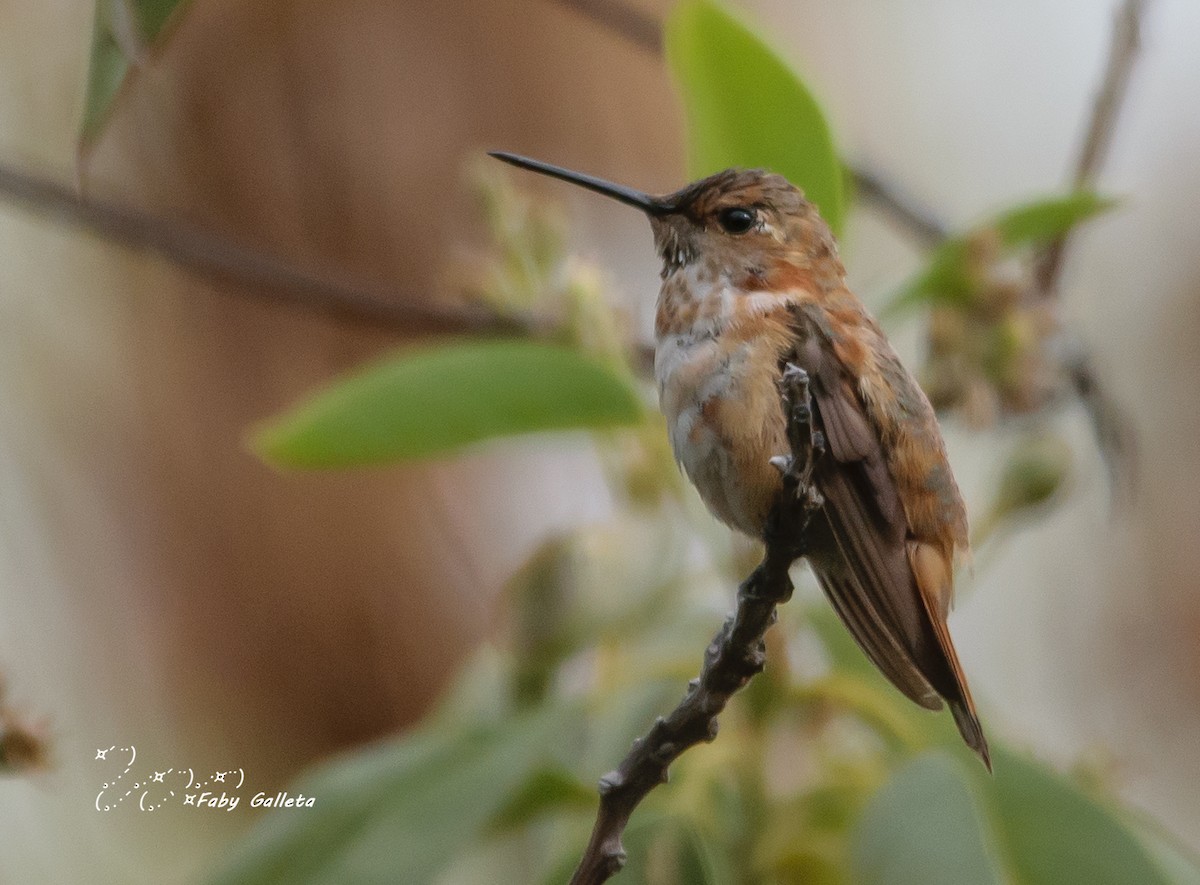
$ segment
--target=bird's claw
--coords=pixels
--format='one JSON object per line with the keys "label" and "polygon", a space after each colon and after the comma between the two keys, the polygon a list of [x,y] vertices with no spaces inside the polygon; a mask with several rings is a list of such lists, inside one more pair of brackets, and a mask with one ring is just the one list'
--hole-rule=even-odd
{"label": "bird's claw", "polygon": [[809,378],[807,371],[793,363],[787,362],[784,367],[783,374],[783,381],[787,384],[798,384],[807,383]]}

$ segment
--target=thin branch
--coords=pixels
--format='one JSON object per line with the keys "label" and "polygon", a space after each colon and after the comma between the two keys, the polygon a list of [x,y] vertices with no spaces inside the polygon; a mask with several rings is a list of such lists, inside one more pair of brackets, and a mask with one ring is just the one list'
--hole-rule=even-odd
{"label": "thin branch", "polygon": [[[1125,0],[1115,16],[1106,68],[1092,107],[1089,124],[1073,171],[1072,182],[1075,189],[1091,187],[1110,148],[1141,44],[1142,25],[1149,0]],[[1076,395],[1089,415],[1099,449],[1109,471],[1113,492],[1134,489],[1133,464],[1133,433],[1124,414],[1101,384],[1089,355],[1082,345],[1076,344],[1070,358],[1064,362],[1064,369]],[[1056,298],[1071,235],[1068,231],[1048,244],[1035,260],[1034,298],[1047,301]]]}
{"label": "thin branch", "polygon": [[[307,271],[277,257],[252,250],[207,231],[118,204],[84,200],[66,186],[0,165],[0,199],[7,199],[128,248],[152,252],[207,279],[242,287],[253,297],[312,310],[341,320],[367,324],[405,334],[424,332],[460,332],[480,334],[525,334],[546,331],[535,317],[506,317],[479,307],[442,305],[411,297],[399,297],[390,287]],[[1096,176],[1110,145],[1140,45],[1141,26],[1148,0],[1125,0],[1116,17],[1108,62],[1073,176],[1075,187],[1087,187]],[[877,174],[860,168],[853,171],[859,195],[896,220],[904,231],[924,245],[933,246],[946,237],[947,227],[934,215]],[[1078,396],[1088,410],[1110,469],[1127,459],[1124,447],[1130,436],[1112,400],[1102,390],[1085,354],[1066,367]],[[621,0],[555,0],[645,51],[662,54],[661,25],[653,17]],[[1069,237],[1065,236],[1048,245],[1038,260],[1035,283],[1039,297],[1052,298],[1056,292]],[[637,350],[641,363],[648,363],[648,347]]]}
{"label": "thin branch", "polygon": [[1083,186],[1091,180],[1099,170],[1109,150],[1119,114],[1124,103],[1135,62],[1141,46],[1142,25],[1148,0],[1127,0],[1115,16],[1109,60],[1104,79],[1094,105],[1087,136],[1077,164],[1074,182],[1077,188]]}
{"label": "thin branch", "polygon": [[[23,204],[34,210],[128,248],[152,252],[207,279],[247,288],[252,296],[319,312],[335,318],[410,334],[422,332],[451,332],[489,334],[544,332],[544,324],[534,317],[508,317],[477,307],[440,305],[416,298],[399,296],[386,285],[370,284],[329,273],[313,273],[278,257],[253,250],[206,230],[115,203],[83,199],[68,186],[0,164],[0,198]],[[661,55],[661,25],[655,18],[619,0],[557,0],[637,47]],[[914,204],[877,175],[858,169],[854,174],[861,194],[900,222],[911,235],[929,245],[946,232],[928,211]]]}
{"label": "thin branch", "polygon": [[853,167],[851,171],[858,196],[871,202],[882,212],[887,215],[923,247],[931,249],[942,243],[950,234],[948,227],[933,211],[921,205],[900,190],[897,186],[863,167]]}
{"label": "thin branch", "polygon": [[1080,345],[1064,363],[1064,369],[1075,393],[1088,415],[1099,451],[1109,474],[1109,484],[1113,496],[1119,499],[1131,495],[1137,487],[1136,439],[1126,415],[1099,380],[1090,353]]}
{"label": "thin branch", "polygon": [[154,253],[207,279],[245,287],[254,297],[300,307],[347,320],[409,334],[424,332],[515,333],[537,331],[534,321],[507,317],[482,309],[429,303],[413,298],[400,299],[388,288],[310,272],[277,257],[249,249],[206,230],[115,203],[82,199],[68,186],[0,165],[0,198],[23,205],[60,222],[84,230],[126,248]]}
{"label": "thin branch", "polygon": [[619,767],[600,780],[600,806],[590,841],[571,881],[573,885],[600,885],[623,867],[626,857],[620,838],[635,808],[656,785],[666,782],[670,764],[692,745],[716,738],[719,715],[732,695],[765,666],[764,634],[777,618],[776,606],[790,599],[793,588],[788,569],[804,552],[804,540],[810,519],[823,502],[812,482],[813,466],[825,448],[820,432],[813,429],[807,373],[789,364],[780,380],[792,454],[772,460],[782,470],[782,488],[764,533],[765,551],[762,562],[739,587],[736,612],[728,618],[707,649],[700,676],[692,681],[683,700],[667,718],[659,718],[645,736],[639,739]]}
{"label": "thin branch", "polygon": [[[1094,181],[1111,145],[1141,43],[1142,24],[1148,0],[1125,0],[1115,17],[1105,72],[1092,107],[1089,124],[1072,174],[1072,184],[1075,189],[1090,187]],[[1055,298],[1070,235],[1069,231],[1047,245],[1038,259],[1035,282],[1042,298]]]}

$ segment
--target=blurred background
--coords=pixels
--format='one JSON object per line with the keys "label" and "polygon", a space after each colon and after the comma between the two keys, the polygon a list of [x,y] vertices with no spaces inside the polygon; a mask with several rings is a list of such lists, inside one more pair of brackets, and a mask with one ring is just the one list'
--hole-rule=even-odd
{"label": "blurred background", "polygon": [[[95,794],[115,772],[95,759],[97,748],[131,746],[160,766],[244,770],[257,789],[274,792],[312,761],[400,730],[421,716],[501,616],[495,600],[508,579],[547,536],[611,518],[617,506],[592,443],[580,436],[523,439],[416,466],[319,474],[281,473],[256,460],[242,442],[247,427],[295,402],[321,382],[428,330],[387,328],[267,299],[251,285],[213,281],[157,256],[120,247],[10,199],[0,199],[0,677],[8,712],[46,738],[49,763],[0,781],[0,880],[15,882],[176,882],[196,879],[254,819],[250,813],[101,814]],[[122,88],[106,127],[77,155],[95,4],[76,0],[0,1],[0,164],[71,185],[81,173],[88,195],[187,222],[310,271],[376,282],[398,298],[438,303],[454,290],[456,256],[488,237],[464,171],[483,149],[514,150],[660,192],[685,182],[683,113],[661,57],[603,23],[605,3],[194,0]],[[1137,436],[1135,494],[1113,498],[1083,410],[1070,405],[1057,423],[1075,455],[1070,487],[1031,527],[1013,526],[976,566],[950,624],[990,730],[1064,768],[1091,759],[1124,799],[1200,851],[1200,444],[1200,227],[1191,219],[1200,184],[1200,59],[1194,50],[1200,7],[1188,0],[1148,2],[1140,51],[1097,189],[1122,201],[1073,239],[1061,281],[1063,312]],[[1086,0],[990,2],[739,2],[820,98],[843,156],[886,180],[956,231],[1005,206],[1066,187],[1106,61],[1116,4]],[[571,249],[601,270],[606,295],[626,310],[637,338],[648,338],[658,270],[646,225],[624,208],[571,189],[521,182],[564,206]],[[922,250],[885,215],[862,204],[851,214],[841,248],[854,289],[874,308],[921,264]],[[946,424],[953,465],[975,513],[987,503],[1001,446],[1021,431],[1002,425],[986,445],[955,419]],[[923,359],[923,325],[912,317],[890,328],[902,355],[915,366]],[[647,0],[636,9],[656,21],[671,5]]]}

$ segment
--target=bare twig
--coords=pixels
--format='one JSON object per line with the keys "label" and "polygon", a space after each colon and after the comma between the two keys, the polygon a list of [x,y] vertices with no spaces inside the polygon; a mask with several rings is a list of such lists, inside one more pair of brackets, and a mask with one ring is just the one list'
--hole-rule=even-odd
{"label": "bare twig", "polygon": [[1075,393],[1088,415],[1098,448],[1109,474],[1110,488],[1115,497],[1132,494],[1137,487],[1136,460],[1136,439],[1126,415],[1099,380],[1089,353],[1080,345],[1064,363],[1064,369]]}
{"label": "bare twig", "polygon": [[[83,200],[67,186],[0,165],[0,198],[25,204],[35,210],[129,248],[149,251],[207,278],[242,287],[245,294],[407,334],[422,332],[463,332],[479,334],[545,332],[545,324],[532,317],[508,317],[478,306],[453,306],[398,295],[391,287],[347,279],[340,274],[314,273],[279,258],[249,249],[207,231],[118,204]],[[1091,184],[1109,147],[1140,43],[1141,24],[1149,0],[1124,0],[1116,18],[1108,62],[1072,178],[1077,188]],[[896,220],[904,231],[927,247],[944,240],[948,229],[937,217],[883,178],[862,168],[853,171],[859,195]],[[1102,391],[1086,354],[1080,353],[1066,369],[1076,392],[1091,416],[1100,445],[1110,469],[1127,458],[1123,448],[1131,437],[1111,399]],[[621,0],[556,0],[645,51],[661,54],[661,26],[655,19]],[[1056,292],[1068,241],[1066,235],[1047,246],[1037,262],[1036,297],[1053,298]],[[648,347],[637,349],[638,365],[650,365]]]}
{"label": "bare twig", "polygon": [[[1118,119],[1141,43],[1142,22],[1149,0],[1124,0],[1115,17],[1106,68],[1092,108],[1089,123],[1072,176],[1072,185],[1077,189],[1089,187],[1095,179],[1112,142]],[[1126,417],[1102,386],[1086,349],[1078,345],[1063,367],[1078,398],[1088,413],[1099,449],[1109,471],[1114,491],[1133,488],[1133,435]],[[1042,301],[1056,298],[1070,236],[1070,230],[1049,243],[1035,259],[1034,296]]]}
{"label": "bare twig", "polygon": [[765,550],[762,562],[739,587],[736,612],[728,618],[707,649],[700,676],[690,682],[687,694],[671,714],[658,719],[646,735],[638,740],[618,768],[600,780],[600,806],[589,844],[571,881],[573,885],[599,885],[617,872],[626,861],[621,836],[634,809],[655,786],[666,781],[669,765],[689,747],[717,736],[718,717],[732,695],[765,666],[764,634],[777,618],[776,605],[788,601],[793,589],[789,574],[790,565],[803,554],[808,523],[823,501],[812,483],[813,466],[825,448],[820,432],[813,430],[807,372],[789,364],[780,380],[792,454],[772,460],[782,471],[782,488],[764,532]]}
{"label": "bare twig", "polygon": [[[1108,58],[1103,78],[1092,107],[1089,124],[1073,171],[1072,182],[1075,189],[1085,188],[1092,184],[1110,147],[1141,43],[1142,23],[1148,0],[1125,0],[1115,16]],[[1069,231],[1047,245],[1037,261],[1036,284],[1043,298],[1053,298],[1056,293],[1070,232]]]}
{"label": "bare twig", "polygon": [[[250,249],[213,233],[130,207],[102,201],[85,200],[67,186],[0,164],[0,198],[13,201],[128,248],[150,251],[205,278],[248,288],[251,296],[298,306],[338,318],[410,334],[421,332],[522,333],[544,331],[536,318],[508,317],[481,308],[440,305],[416,298],[399,296],[387,286],[367,284],[332,273],[313,273],[280,258]],[[661,53],[661,25],[651,16],[619,0],[557,0],[634,45],[652,53]],[[927,244],[945,232],[931,214],[900,195],[898,190],[870,172],[859,170],[854,173],[861,193],[903,224],[910,233]]]}
{"label": "bare twig", "polygon": [[851,170],[857,195],[873,203],[877,209],[891,217],[900,227],[925,248],[934,248],[951,235],[947,226],[934,212],[919,204],[901,191],[895,184],[862,167],[856,167]]}
{"label": "bare twig", "polygon": [[536,330],[533,321],[506,317],[484,309],[441,305],[412,298],[401,298],[383,285],[367,285],[330,275],[317,275],[279,258],[249,249],[203,229],[115,203],[82,199],[66,185],[0,165],[0,198],[22,204],[58,221],[84,230],[127,248],[155,253],[208,279],[245,286],[252,296],[305,308],[336,317],[410,334],[420,332],[516,333]]}

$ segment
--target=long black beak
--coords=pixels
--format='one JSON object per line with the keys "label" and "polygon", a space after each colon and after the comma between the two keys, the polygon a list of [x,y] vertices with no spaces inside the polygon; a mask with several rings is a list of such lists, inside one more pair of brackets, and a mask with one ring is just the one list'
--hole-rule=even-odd
{"label": "long black beak", "polygon": [[598,178],[511,153],[498,151],[492,151],[488,155],[516,166],[573,183],[640,209],[650,215],[669,215],[674,209],[665,199]]}

